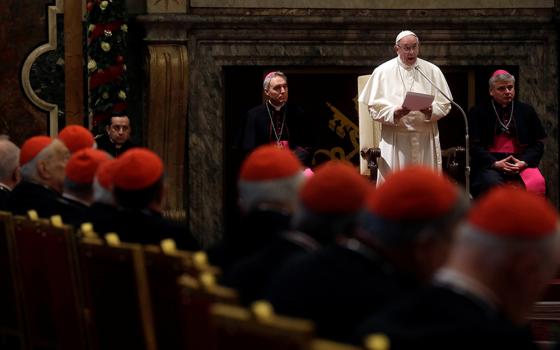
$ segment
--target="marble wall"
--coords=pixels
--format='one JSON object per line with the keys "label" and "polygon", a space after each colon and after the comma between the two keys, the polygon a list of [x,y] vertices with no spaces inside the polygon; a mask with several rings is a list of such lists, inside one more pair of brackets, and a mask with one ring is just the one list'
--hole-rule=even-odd
{"label": "marble wall", "polygon": [[441,66],[474,66],[497,65],[517,66],[519,70],[519,98],[534,105],[550,135],[546,144],[547,151],[541,167],[548,180],[550,200],[558,203],[558,108],[557,9],[421,10],[379,10],[309,9],[214,9],[190,7],[188,14],[152,14],[139,16],[137,20],[146,30],[145,41],[148,47],[162,44],[184,46],[188,54],[188,92],[184,97],[188,102],[187,115],[175,116],[187,120],[185,157],[186,181],[184,202],[188,220],[194,232],[201,232],[205,244],[220,238],[224,231],[224,148],[225,119],[224,102],[225,94],[224,67],[240,66],[359,67],[376,66],[391,57],[390,49],[397,33],[403,29],[411,29],[418,33],[422,42],[422,56]]}

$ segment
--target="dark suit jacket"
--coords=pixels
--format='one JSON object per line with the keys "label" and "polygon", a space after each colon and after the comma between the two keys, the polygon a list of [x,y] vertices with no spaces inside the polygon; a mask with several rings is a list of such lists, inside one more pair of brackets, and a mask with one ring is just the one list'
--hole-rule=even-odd
{"label": "dark suit jacket", "polygon": [[0,210],[3,211],[9,211],[8,204],[9,198],[11,191],[6,188],[5,188],[2,186],[0,186]]}
{"label": "dark suit jacket", "polygon": [[161,240],[169,238],[175,240],[177,247],[184,250],[195,251],[201,249],[198,241],[192,236],[187,227],[166,219],[159,213],[147,209],[143,210],[123,209],[119,211],[117,221],[114,228],[122,241],[144,244],[152,244],[159,245]]}
{"label": "dark suit jacket", "polygon": [[241,304],[248,305],[254,301],[264,298],[266,290],[274,279],[277,273],[286,262],[297,256],[311,252],[319,247],[318,243],[312,238],[304,233],[291,231],[291,232],[286,231],[276,235],[266,247],[252,255],[241,260],[232,266],[223,279],[222,283],[235,289],[239,292]]}
{"label": "dark suit jacket", "polygon": [[455,349],[459,350],[486,349],[490,350],[501,349],[537,349],[528,328],[515,326],[498,311],[477,297],[442,286],[434,286],[386,308],[381,312],[373,315],[360,326],[355,333],[353,342],[357,344],[363,344],[363,339],[368,335],[374,333],[383,333],[389,337],[391,350],[418,349]]}
{"label": "dark suit jacket", "polygon": [[353,331],[367,316],[398,296],[411,291],[417,287],[417,281],[411,277],[400,273],[390,264],[370,249],[356,250],[337,245],[326,247],[313,253],[290,260],[275,277],[270,287],[267,298],[272,303],[276,313],[311,319],[316,323],[318,336],[339,341],[348,341]]}
{"label": "dark suit jacket", "polygon": [[94,227],[94,231],[100,235],[104,235],[110,232],[116,232],[117,226],[118,221],[119,223],[119,211],[116,206],[106,204],[97,202],[94,202],[90,207],[88,213],[88,221],[92,223]]}
{"label": "dark suit jacket", "polygon": [[291,217],[285,214],[270,210],[254,210],[241,218],[241,222],[238,229],[229,233],[218,243],[208,248],[206,252],[209,260],[212,265],[220,267],[224,271],[228,271],[233,265],[263,249],[277,233],[289,229]]}
{"label": "dark suit jacket", "polygon": [[107,134],[103,134],[103,135],[96,137],[97,148],[101,150],[105,151],[115,158],[119,156],[126,151],[136,146],[129,140],[128,140],[118,149],[115,144],[111,141]]}
{"label": "dark suit jacket", "polygon": [[39,217],[45,218],[49,218],[54,215],[62,215],[64,199],[55,191],[45,186],[39,184],[26,181],[21,181],[13,190],[10,196],[8,208],[15,215],[22,215],[26,216],[28,211],[32,209],[37,211]]}
{"label": "dark suit jacket", "polygon": [[72,225],[76,228],[79,228],[81,224],[88,221],[89,216],[88,214],[89,210],[88,206],[80,202],[65,197],[61,197],[59,201],[61,206],[61,211],[60,215],[63,217],[63,222]]}

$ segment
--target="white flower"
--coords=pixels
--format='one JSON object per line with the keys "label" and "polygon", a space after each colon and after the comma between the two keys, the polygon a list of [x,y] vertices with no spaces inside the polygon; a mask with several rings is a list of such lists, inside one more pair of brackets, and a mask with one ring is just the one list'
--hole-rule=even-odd
{"label": "white flower", "polygon": [[120,27],[123,32],[128,32],[128,26],[126,24],[122,24],[124,25],[120,25],[122,26]]}
{"label": "white flower", "polygon": [[107,7],[109,3],[108,1],[102,1],[100,4],[100,8],[101,10],[105,10]]}
{"label": "white flower", "polygon": [[88,31],[91,32],[94,30],[96,26],[94,24],[90,24],[88,28]]}
{"label": "white flower", "polygon": [[102,98],[104,99],[108,99],[109,97],[109,93],[105,92],[102,94]]}
{"label": "white flower", "polygon": [[120,90],[118,94],[118,97],[122,100],[126,100],[127,95],[126,94],[124,91]]}
{"label": "white flower", "polygon": [[97,66],[96,61],[92,59],[89,59],[87,66],[88,70],[92,71],[96,70]]}
{"label": "white flower", "polygon": [[106,52],[110,51],[111,47],[111,45],[109,43],[105,42],[101,42],[101,49]]}

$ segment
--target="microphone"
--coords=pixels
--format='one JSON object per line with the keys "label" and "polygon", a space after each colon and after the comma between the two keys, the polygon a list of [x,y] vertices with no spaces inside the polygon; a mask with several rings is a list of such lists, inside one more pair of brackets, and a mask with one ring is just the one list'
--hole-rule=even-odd
{"label": "microphone", "polygon": [[465,111],[444,92],[435,84],[431,80],[420,68],[418,64],[413,68],[420,73],[444,98],[448,100],[451,104],[459,109],[463,117],[465,126],[465,188],[467,196],[471,199],[470,192],[470,167],[469,144],[469,135],[468,120]]}

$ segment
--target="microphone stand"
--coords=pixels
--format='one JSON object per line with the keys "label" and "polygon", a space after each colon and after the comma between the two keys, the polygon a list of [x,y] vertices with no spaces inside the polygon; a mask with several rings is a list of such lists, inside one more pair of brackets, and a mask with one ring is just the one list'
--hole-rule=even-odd
{"label": "microphone stand", "polygon": [[465,126],[465,190],[468,198],[471,198],[470,191],[470,166],[469,143],[469,135],[468,120],[465,112],[460,105],[455,102],[449,97],[437,86],[432,82],[426,74],[425,75],[417,64],[414,69],[418,71],[444,98],[448,100],[451,104],[459,109],[463,117]]}

